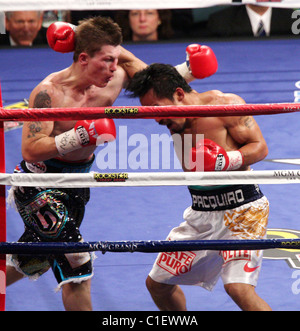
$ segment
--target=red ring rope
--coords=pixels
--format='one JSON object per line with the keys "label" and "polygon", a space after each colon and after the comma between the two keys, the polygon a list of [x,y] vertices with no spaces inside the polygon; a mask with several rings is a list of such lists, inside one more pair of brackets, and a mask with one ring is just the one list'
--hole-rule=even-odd
{"label": "red ring rope", "polygon": [[[0,242],[6,242],[6,188],[4,185],[0,185],[0,225]],[[1,254],[0,257],[0,311],[5,311],[5,303],[6,281],[6,255]],[[0,172],[5,174],[5,150],[4,129],[4,123],[0,120]],[[1,86],[0,89],[0,107],[3,107],[2,101]]]}
{"label": "red ring rope", "polygon": [[51,108],[7,109],[0,107],[0,121],[35,121],[56,120],[58,119],[62,121],[86,119],[92,119],[108,117],[113,118],[160,118],[183,117],[210,117],[257,115],[264,115],[300,112],[300,104],[292,103],[279,103],[277,104],[260,104],[218,105],[161,106],[152,106],[102,107],[62,108]]}

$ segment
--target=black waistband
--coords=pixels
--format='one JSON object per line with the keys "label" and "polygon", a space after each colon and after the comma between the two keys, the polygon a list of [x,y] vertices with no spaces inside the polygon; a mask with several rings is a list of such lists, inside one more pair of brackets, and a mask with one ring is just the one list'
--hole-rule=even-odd
{"label": "black waistband", "polygon": [[192,189],[194,188],[189,188],[192,198],[192,209],[198,211],[215,211],[231,209],[236,208],[250,202],[260,199],[263,195],[258,185],[236,185],[232,186],[229,186],[207,191]]}
{"label": "black waistband", "polygon": [[50,159],[45,161],[34,163],[28,163],[23,160],[20,165],[24,172],[31,173],[88,173],[92,166],[95,157],[94,155],[88,162],[74,163],[65,162],[57,159]]}

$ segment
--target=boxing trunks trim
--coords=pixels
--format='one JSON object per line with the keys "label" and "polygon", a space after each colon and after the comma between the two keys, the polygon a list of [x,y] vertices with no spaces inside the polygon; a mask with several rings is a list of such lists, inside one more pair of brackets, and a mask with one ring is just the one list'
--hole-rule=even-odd
{"label": "boxing trunks trim", "polygon": [[215,189],[207,191],[208,190],[197,190],[191,187],[189,189],[192,199],[192,209],[198,211],[218,211],[232,209],[236,208],[245,204],[259,199],[264,196],[260,189],[258,185],[234,185],[230,186],[218,187]]}
{"label": "boxing trunks trim", "polygon": [[23,171],[27,173],[89,173],[95,158],[94,154],[93,157],[89,161],[85,162],[67,162],[57,159],[51,159],[39,162],[33,163],[29,163],[23,160],[21,161],[20,166]]}

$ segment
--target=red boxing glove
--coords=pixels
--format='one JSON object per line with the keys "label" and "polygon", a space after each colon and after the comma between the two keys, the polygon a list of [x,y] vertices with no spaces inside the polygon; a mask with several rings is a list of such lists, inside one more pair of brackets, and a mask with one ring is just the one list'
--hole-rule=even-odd
{"label": "red boxing glove", "polygon": [[75,47],[75,32],[76,26],[73,25],[65,22],[54,22],[48,27],[47,32],[47,40],[49,45],[53,50],[57,52],[66,53],[74,51]]}
{"label": "red boxing glove", "polygon": [[195,78],[199,79],[203,79],[207,77],[211,76],[215,74],[218,68],[218,63],[215,55],[213,51],[210,47],[206,46],[202,46],[197,44],[191,44],[186,48],[186,52],[187,56],[186,58],[188,69],[189,67],[190,72]]}
{"label": "red boxing glove", "polygon": [[108,118],[102,118],[104,119],[92,120],[86,120],[78,121],[75,126],[74,129],[76,133],[81,145],[84,146],[96,145],[97,146],[106,142],[110,142],[116,139],[116,129],[115,124],[113,120]]}
{"label": "red boxing glove", "polygon": [[191,148],[190,157],[190,167],[191,171],[227,171],[239,169],[244,163],[243,154],[239,151],[233,151],[227,152],[220,146],[211,140],[207,139],[197,141],[196,147]]}
{"label": "red boxing glove", "polygon": [[116,128],[113,119],[103,118],[104,119],[92,120],[83,120],[77,122],[74,128],[59,135],[55,137],[55,141],[57,149],[60,155],[64,155],[80,148],[88,146],[97,146],[106,142],[110,142],[116,140]]}

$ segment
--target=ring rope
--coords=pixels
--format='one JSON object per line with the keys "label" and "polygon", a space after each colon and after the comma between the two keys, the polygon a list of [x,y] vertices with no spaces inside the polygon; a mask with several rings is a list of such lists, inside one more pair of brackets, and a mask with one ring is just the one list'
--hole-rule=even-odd
{"label": "ring rope", "polygon": [[[5,168],[0,171],[0,187],[5,190],[5,185],[18,186],[41,186],[62,187],[113,186],[141,186],[182,185],[201,185],[226,184],[245,184],[249,181],[253,184],[295,183],[299,182],[298,170],[288,172],[293,175],[282,175],[284,171],[271,172],[193,173],[151,173],[125,174],[125,178],[120,178],[120,173],[115,177],[111,174],[64,174],[59,176],[55,174],[5,174]],[[114,118],[155,118],[221,116],[235,116],[276,114],[298,112],[300,111],[300,104],[275,104],[198,106],[130,107],[112,107],[108,108],[102,107],[87,108],[13,109],[7,110],[3,108],[0,87],[0,121],[18,121],[69,120],[92,119],[109,117]],[[37,250],[41,254],[47,254],[86,251],[119,252],[159,252],[193,250],[236,250],[247,249],[251,250],[279,248],[299,249],[300,245],[299,240],[249,240],[228,241],[184,242],[165,242],[161,241],[135,242],[109,242],[77,243],[8,243],[0,237],[0,256],[1,272],[5,274],[5,254],[36,254]],[[6,226],[6,215],[1,218],[0,236],[7,235],[1,228]],[[1,144],[3,152],[5,151],[3,122],[0,124],[0,132],[3,137]],[[0,301],[0,311],[5,310],[5,294],[1,294]],[[5,205],[5,192],[0,192],[0,197]],[[1,168],[3,168],[4,156]]]}
{"label": "ring rope", "polygon": [[46,242],[40,243],[6,242],[0,243],[0,254],[37,254],[41,255],[50,254],[60,254],[84,252],[90,252],[101,251],[102,253],[111,252],[119,253],[132,252],[152,253],[165,252],[194,251],[201,250],[256,250],[279,249],[300,249],[300,239],[274,239],[240,240],[202,240],[180,241],[108,241],[86,242]]}
{"label": "ring rope", "polygon": [[58,119],[62,121],[88,119],[104,118],[104,117],[129,119],[130,118],[149,118],[191,117],[230,116],[261,115],[291,113],[300,111],[300,104],[294,103],[274,103],[272,104],[259,104],[215,105],[198,105],[176,106],[149,106],[105,107],[59,108],[38,108],[16,109],[5,109],[0,106],[0,121],[37,121],[56,120]]}
{"label": "ring rope", "polygon": [[163,186],[178,186],[201,185],[229,185],[262,184],[294,184],[300,182],[300,169],[296,170],[273,170],[251,171],[213,172],[170,172],[112,173],[99,173],[95,172],[85,173],[66,173],[62,174],[50,173],[45,173],[41,174],[35,173],[16,173],[10,174],[4,173],[0,173],[0,185],[16,186],[69,188],[88,187],[104,187]]}
{"label": "ring rope", "polygon": [[[6,190],[5,186],[1,185],[0,188],[0,216],[1,214],[0,223],[0,242],[6,242],[6,199],[5,194]],[[5,173],[5,137],[4,124],[3,120],[0,124],[0,172]],[[1,276],[6,274],[6,255],[0,255],[0,270]],[[5,311],[5,293],[0,293],[0,311]],[[6,277],[0,277],[0,289],[5,288],[4,282]],[[2,94],[0,85],[0,107],[3,107]]]}

